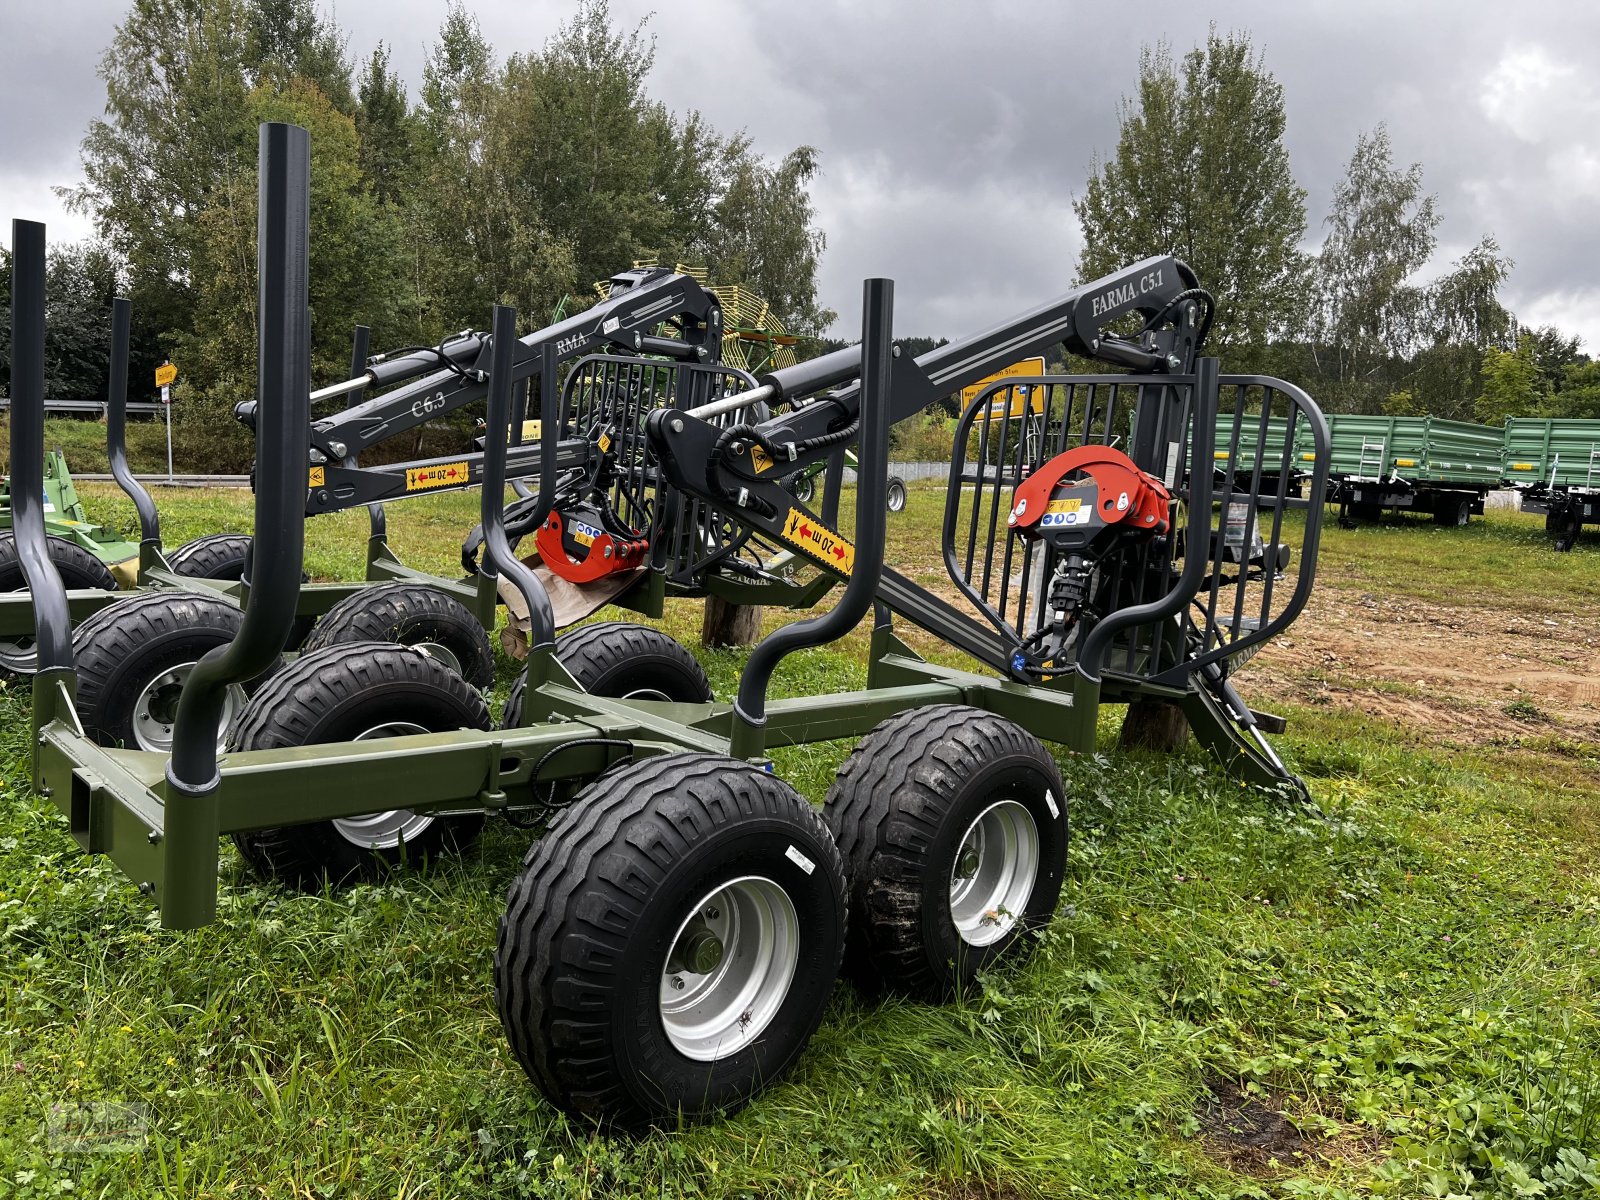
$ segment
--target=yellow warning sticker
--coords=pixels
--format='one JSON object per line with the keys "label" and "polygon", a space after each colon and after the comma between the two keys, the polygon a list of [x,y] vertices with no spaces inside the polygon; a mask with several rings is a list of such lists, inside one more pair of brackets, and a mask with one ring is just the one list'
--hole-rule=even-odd
{"label": "yellow warning sticker", "polygon": [[759,474],[771,468],[774,464],[774,460],[758,445],[751,445],[751,458],[754,473]]}
{"label": "yellow warning sticker", "polygon": [[1050,514],[1071,513],[1078,512],[1081,508],[1082,502],[1081,498],[1070,498],[1052,501],[1047,505],[1046,512]]}
{"label": "yellow warning sticker", "polygon": [[410,492],[445,487],[466,485],[469,481],[468,462],[459,462],[407,469],[405,491]]}
{"label": "yellow warning sticker", "polygon": [[308,487],[321,487],[325,485],[325,468],[320,466],[309,468]]}
{"label": "yellow warning sticker", "polygon": [[603,453],[609,452],[612,445],[612,439],[608,433],[602,433],[598,440],[599,449]]}
{"label": "yellow warning sticker", "polygon": [[838,534],[826,528],[799,510],[791,507],[781,536],[788,542],[836,571],[848,575],[853,571],[855,547]]}

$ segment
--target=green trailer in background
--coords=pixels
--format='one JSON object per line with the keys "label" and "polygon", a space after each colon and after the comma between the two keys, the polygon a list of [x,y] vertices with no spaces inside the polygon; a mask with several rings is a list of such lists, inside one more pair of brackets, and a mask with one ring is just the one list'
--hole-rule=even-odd
{"label": "green trailer in background", "polygon": [[1509,418],[1505,429],[1504,477],[1520,494],[1522,511],[1546,515],[1546,528],[1559,552],[1571,551],[1586,523],[1600,523],[1600,420],[1567,418]]}
{"label": "green trailer in background", "polygon": [[1330,499],[1340,505],[1340,523],[1350,528],[1357,521],[1376,521],[1385,509],[1430,513],[1440,525],[1465,525],[1472,514],[1482,514],[1487,493],[1501,486],[1505,431],[1494,427],[1427,416],[1384,416],[1360,414],[1328,414],[1332,442]]}

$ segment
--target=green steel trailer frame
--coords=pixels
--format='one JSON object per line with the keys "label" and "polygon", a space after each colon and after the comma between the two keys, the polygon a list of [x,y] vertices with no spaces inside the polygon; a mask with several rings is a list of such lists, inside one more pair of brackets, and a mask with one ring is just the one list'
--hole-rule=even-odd
{"label": "green steel trailer frame", "polygon": [[[986,332],[912,359],[892,346],[892,283],[865,282],[861,346],[771,374],[744,396],[643,414],[658,466],[658,503],[710,504],[763,537],[797,546],[842,584],[835,607],[772,633],[748,657],[733,704],[609,698],[582,690],[555,654],[549,596],[508,545],[502,503],[514,380],[537,374],[541,423],[540,499],[551,502],[562,410],[555,348],[519,346],[513,309],[497,306],[491,335],[482,507],[485,579],[503,576],[521,591],[533,622],[519,719],[505,728],[427,727],[393,713],[448,694],[472,704],[449,669],[401,647],[362,645],[302,656],[254,700],[242,723],[259,733],[297,705],[387,705],[383,726],[326,740],[218,750],[225,691],[280,655],[299,607],[309,410],[309,136],[294,125],[264,124],[260,131],[258,441],[254,575],[237,637],[204,657],[183,683],[171,755],[98,745],[77,720],[70,601],[45,552],[41,497],[44,227],[14,224],[12,453],[17,540],[34,598],[39,669],[33,678],[34,790],[60,807],[83,850],[108,855],[158,907],[165,928],[193,928],[215,918],[220,835],[314,830],[403,795],[411,813],[457,821],[497,813],[555,814],[512,888],[496,954],[496,994],[508,1038],[531,1078],[557,1105],[592,1118],[636,1126],[710,1114],[741,1104],[784,1071],[820,1021],[848,929],[890,985],[948,990],[1051,913],[1065,863],[1065,790],[1038,737],[1084,753],[1094,748],[1100,704],[1159,698],[1182,706],[1201,739],[1229,769],[1260,784],[1297,786],[1228,679],[1233,667],[1297,617],[1313,585],[1328,452],[1326,423],[1306,394],[1276,379],[1221,375],[1216,360],[1197,356],[1210,322],[1211,299],[1176,259],[1154,257]],[[1099,448],[1103,415],[1137,407],[1144,415],[1128,468],[1171,480],[1183,530],[1125,538],[1093,563],[1091,610],[1064,634],[1056,599],[1063,581],[1091,579],[1083,554],[1009,534],[997,519],[1013,480],[1038,475],[1019,430],[976,419],[994,397],[986,392],[962,415],[947,497],[943,550],[951,580],[981,616],[976,619],[884,565],[889,425],[1005,363],[1061,342],[1137,373],[1043,378],[1063,404],[1041,454]],[[1210,463],[1217,417],[1275,406],[1308,423],[1315,448],[1305,500],[1184,469],[1185,452]],[[768,700],[771,674],[786,655],[837,639],[872,615],[867,688],[847,694]],[[768,747],[867,735],[822,819],[771,773]],[[854,542],[787,492],[788,477],[854,440],[860,460]],[[929,887],[917,928],[878,913],[874,838],[915,818],[949,857],[905,862],[917,839],[898,843],[898,897]],[[895,634],[896,615],[973,656],[979,671],[924,662]],[[886,763],[906,771],[923,752],[973,785],[959,794],[877,777]],[[1218,514],[1243,505],[1268,546],[1249,560],[1230,550]],[[400,673],[343,694],[318,684],[355,662]],[[1284,516],[1304,510],[1298,566],[1287,575]],[[760,400],[777,414],[751,425],[718,421]],[[1135,339],[1115,337],[1106,327],[1135,314],[1144,322]],[[1026,581],[1049,579],[1049,605]]]}
{"label": "green steel trailer frame", "polygon": [[1600,420],[1569,418],[1526,418],[1508,418],[1505,430],[1505,478],[1519,493],[1521,511],[1543,515],[1555,549],[1563,552],[1573,550],[1585,525],[1600,524]]}

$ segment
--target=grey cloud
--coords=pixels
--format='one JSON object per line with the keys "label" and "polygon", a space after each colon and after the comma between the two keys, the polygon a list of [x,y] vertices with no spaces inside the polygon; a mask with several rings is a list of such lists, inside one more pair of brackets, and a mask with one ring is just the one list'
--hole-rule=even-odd
{"label": "grey cloud", "polygon": [[[954,335],[980,328],[1063,287],[1075,264],[1078,231],[1069,206],[1095,156],[1114,148],[1118,102],[1135,87],[1139,46],[1165,36],[1179,55],[1205,36],[1207,25],[1248,30],[1287,93],[1291,162],[1310,195],[1308,245],[1318,245],[1328,198],[1359,131],[1386,121],[1401,162],[1421,161],[1444,214],[1439,264],[1492,232],[1517,263],[1507,297],[1525,318],[1562,322],[1600,350],[1600,318],[1590,274],[1600,217],[1600,118],[1584,123],[1569,102],[1573,93],[1600,95],[1583,50],[1600,40],[1600,6],[1569,3],[1380,3],[1375,0],[1315,0],[1301,4],[1248,0],[1209,13],[1098,4],[1030,2],[861,4],[842,1],[659,4],[649,0],[613,0],[618,17],[629,23],[650,14],[659,54],[651,91],[675,109],[699,108],[721,130],[747,129],[760,150],[776,156],[803,142],[823,151],[816,201],[830,240],[822,275],[825,301],[853,325],[860,278],[878,272],[899,279],[898,327],[907,332]],[[11,200],[13,179],[58,171],[71,183],[76,140],[103,103],[93,65],[122,9],[121,0],[66,0],[0,19],[6,41],[23,48],[21,75],[0,76],[0,103],[28,99],[39,120],[0,123],[0,203]],[[358,58],[382,37],[413,88],[444,9],[443,0],[342,0],[335,11]],[[500,53],[537,48],[572,8],[563,0],[480,0],[471,6]],[[1506,61],[1526,52],[1573,71],[1553,93],[1507,85]]]}

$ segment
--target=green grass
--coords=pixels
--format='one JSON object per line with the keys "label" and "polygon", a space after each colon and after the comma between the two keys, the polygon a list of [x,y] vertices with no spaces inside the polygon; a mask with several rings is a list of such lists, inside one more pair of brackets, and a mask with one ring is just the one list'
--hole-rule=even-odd
{"label": "green grass", "polygon": [[[347,1197],[818,1197],[1594,1195],[1600,1188],[1600,1021],[1600,809],[1595,748],[1549,739],[1508,748],[1454,747],[1423,732],[1314,707],[1296,711],[1282,746],[1309,780],[1323,816],[1287,809],[1218,775],[1203,758],[1121,755],[1108,712],[1099,755],[1063,758],[1075,832],[1062,908],[1027,963],[994,973],[975,996],[943,1006],[864,998],[842,985],[798,1070],[737,1116],[712,1126],[636,1139],[603,1137],[556,1114],[529,1085],[504,1044],[491,1001],[494,922],[528,836],[497,824],[468,859],[333,897],[296,897],[252,882],[227,850],[218,923],[197,933],[167,934],[109,863],[77,854],[55,809],[29,797],[26,693],[11,688],[0,706],[0,1195]],[[1466,529],[1328,530],[1324,562],[1327,587],[1417,595],[1437,603],[1577,605],[1600,581],[1596,547],[1556,557],[1529,520],[1499,515]],[[1282,1107],[1315,1154],[1242,1170],[1204,1134],[1206,1082],[1225,1077]],[[50,1105],[80,1099],[148,1104],[152,1133],[137,1152],[61,1156],[43,1130]],[[390,509],[395,544],[408,562],[448,573],[476,507],[471,496],[439,496]],[[861,634],[785,663],[775,689],[784,694],[838,690],[864,682]],[[168,543],[249,524],[246,492],[162,494]],[[311,522],[307,565],[320,578],[359,572],[364,513]],[[942,492],[919,487],[891,528],[896,562],[923,563],[938,526]],[[848,744],[782,750],[780,771],[819,802]],[[732,689],[743,654],[704,656],[719,695]],[[129,521],[132,508],[93,486],[84,497],[98,519]],[[693,643],[699,608],[680,604],[664,627]]]}

